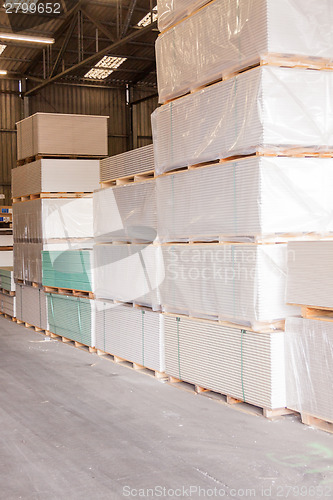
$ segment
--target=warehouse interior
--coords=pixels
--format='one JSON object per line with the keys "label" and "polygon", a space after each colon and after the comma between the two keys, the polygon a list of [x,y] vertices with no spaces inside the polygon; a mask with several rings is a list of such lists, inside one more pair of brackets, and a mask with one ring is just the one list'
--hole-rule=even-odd
{"label": "warehouse interior", "polygon": [[332,0],[286,0],[10,0],[0,7],[0,402],[1,499],[75,500],[137,498],[333,498],[333,279],[333,85]]}

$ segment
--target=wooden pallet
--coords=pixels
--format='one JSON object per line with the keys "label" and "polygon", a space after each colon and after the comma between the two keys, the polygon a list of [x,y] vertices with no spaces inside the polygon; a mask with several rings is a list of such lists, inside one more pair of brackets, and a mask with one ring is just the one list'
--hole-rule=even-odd
{"label": "wooden pallet", "polygon": [[310,319],[323,320],[321,321],[333,322],[333,309],[331,308],[320,307],[316,307],[300,305],[301,309],[301,314],[303,318]]}
{"label": "wooden pallet", "polygon": [[230,395],[221,393],[207,389],[201,386],[184,381],[172,376],[168,376],[168,382],[169,384],[192,393],[202,395],[218,401],[229,406],[231,406],[243,412],[254,415],[261,415],[268,419],[275,419],[285,415],[294,414],[294,411],[286,408],[271,409],[257,406],[243,401]]}
{"label": "wooden pallet", "polygon": [[16,319],[17,324],[25,326],[27,328],[31,329],[31,328],[36,332],[41,333],[39,332],[44,332],[45,330],[41,328],[31,324],[23,321],[17,318]]}
{"label": "wooden pallet", "polygon": [[45,334],[45,335],[50,337],[52,339],[58,340],[66,344],[68,344],[86,351],[92,353],[96,353],[96,349],[93,347],[82,343],[72,339],[70,339],[61,335],[56,334],[46,329]]}
{"label": "wooden pallet", "polygon": [[94,299],[95,297],[93,292],[66,288],[56,287],[44,286],[43,289],[45,293],[49,293],[63,295],[67,295],[84,298],[90,299]]}
{"label": "wooden pallet", "polygon": [[326,432],[333,433],[333,421],[327,420],[317,417],[304,413],[302,413],[301,416],[302,423],[304,424],[315,428]]}
{"label": "wooden pallet", "polygon": [[113,179],[101,182],[100,181],[101,188],[107,188],[115,186],[119,186],[131,184],[145,181],[150,180],[154,178],[155,173],[154,169],[149,171],[145,172],[128,176],[120,178]]}
{"label": "wooden pallet", "polygon": [[2,293],[2,294],[14,297],[16,294],[16,292],[14,291],[9,291],[3,288],[0,288],[0,293]]}
{"label": "wooden pallet", "polygon": [[123,365],[133,369],[137,371],[141,371],[151,375],[160,380],[166,380],[168,376],[164,373],[151,369],[139,364],[120,357],[116,355],[109,353],[99,349],[97,349],[97,354],[102,357],[110,360],[115,363]]}
{"label": "wooden pallet", "polygon": [[42,284],[39,284],[36,282],[27,281],[19,279],[15,279],[15,282],[21,285],[27,286],[31,286],[35,288],[42,288]]}
{"label": "wooden pallet", "polygon": [[40,193],[33,194],[17,197],[12,198],[13,204],[21,202],[29,201],[39,199],[53,199],[82,198],[91,197],[93,196],[92,192],[46,192]]}
{"label": "wooden pallet", "polygon": [[64,154],[36,154],[23,159],[17,160],[17,166],[21,166],[27,164],[40,160],[45,159],[78,159],[99,160],[105,156],[99,155],[88,155],[72,154],[68,155]]}

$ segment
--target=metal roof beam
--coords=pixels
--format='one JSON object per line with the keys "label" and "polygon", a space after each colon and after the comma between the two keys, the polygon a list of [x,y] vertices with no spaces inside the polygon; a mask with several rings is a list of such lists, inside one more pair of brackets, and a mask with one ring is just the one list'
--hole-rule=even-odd
{"label": "metal roof beam", "polygon": [[123,38],[127,33],[132,17],[134,10],[136,6],[137,0],[131,0],[130,4],[129,5],[127,15],[125,20],[124,23],[120,38]]}

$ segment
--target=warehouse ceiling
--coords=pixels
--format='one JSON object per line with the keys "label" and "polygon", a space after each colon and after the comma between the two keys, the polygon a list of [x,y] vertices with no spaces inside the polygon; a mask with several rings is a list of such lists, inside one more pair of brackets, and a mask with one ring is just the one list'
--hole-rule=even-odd
{"label": "warehouse ceiling", "polygon": [[[0,70],[8,71],[8,76],[27,79],[27,95],[31,95],[55,81],[78,82],[85,84],[111,85],[140,85],[154,88],[156,84],[156,71],[154,45],[157,35],[156,20],[156,0],[62,0],[49,2],[45,0],[9,0],[0,9]],[[54,43],[39,43],[35,41],[41,37],[54,39]],[[25,38],[24,41],[4,38],[13,34],[18,38]]]}

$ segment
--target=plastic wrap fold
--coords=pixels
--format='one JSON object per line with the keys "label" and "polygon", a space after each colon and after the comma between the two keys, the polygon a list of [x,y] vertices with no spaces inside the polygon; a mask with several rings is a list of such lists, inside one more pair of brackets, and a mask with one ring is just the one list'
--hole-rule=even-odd
{"label": "plastic wrap fold", "polygon": [[263,408],[273,409],[286,407],[285,379],[284,332],[278,331],[271,333],[259,333],[228,327],[211,322],[165,315],[165,343],[166,373],[174,377],[235,398]]}
{"label": "plastic wrap fold", "polygon": [[21,285],[17,284],[16,289],[16,296],[17,300],[16,305],[17,309],[16,310],[17,319],[44,330],[48,330],[47,311],[47,304],[46,295],[42,289],[29,286]]}
{"label": "plastic wrap fold", "polygon": [[160,305],[159,292],[159,285],[164,277],[164,270],[161,246],[155,245],[125,244],[99,244],[94,246],[94,268],[95,296],[99,299],[110,299],[124,302],[128,302],[150,307],[154,309],[159,309]]}
{"label": "plastic wrap fold", "polygon": [[333,20],[331,0],[285,0],[216,0],[161,35],[156,40],[156,53],[158,86],[160,102],[179,96],[195,88],[229,75],[238,70],[251,66],[260,60],[274,56],[283,63],[283,58],[292,59],[295,63],[307,61],[309,64],[318,62],[317,58],[324,58],[323,68],[328,61],[332,65],[333,53],[333,37],[331,27]]}
{"label": "plastic wrap fold", "polygon": [[165,372],[164,341],[164,324],[162,314],[148,310],[116,304],[104,301],[96,301],[96,348],[150,369],[161,372]]}
{"label": "plastic wrap fold", "polygon": [[58,250],[53,250],[49,251],[42,251],[42,282],[43,286],[55,287],[85,291],[93,291],[93,254],[92,250],[68,250],[64,251]]}
{"label": "plastic wrap fold", "polygon": [[189,15],[197,9],[203,5],[209,2],[209,0],[157,0],[158,18],[158,27],[160,31],[163,31],[177,22]]}
{"label": "plastic wrap fold", "polygon": [[18,197],[33,194],[48,192],[92,192],[99,187],[99,160],[57,159],[43,159],[12,169],[12,197]]}
{"label": "plastic wrap fold", "polygon": [[147,181],[104,189],[94,193],[94,235],[96,241],[105,242],[121,241],[130,242],[134,241],[141,242],[151,242],[155,240],[157,235],[157,220],[156,191],[155,180]]}
{"label": "plastic wrap fold", "polygon": [[273,67],[266,66],[253,69],[157,108],[152,115],[152,125],[154,141],[156,173],[161,174],[172,169],[232,156],[252,154],[256,151],[270,151],[277,152],[286,150],[296,152],[300,150],[319,151],[333,150],[333,72]]}
{"label": "plastic wrap fold", "polygon": [[163,176],[156,178],[158,215],[158,234],[161,242],[196,240],[250,240],[262,237],[309,233],[333,234],[333,158],[317,158],[251,157],[243,159]]}
{"label": "plastic wrap fold", "polygon": [[13,204],[13,214],[14,226],[13,230],[14,238],[14,242],[41,242],[54,239],[87,238],[88,239],[93,237],[93,202],[92,198],[59,199],[56,198],[52,199],[40,199]]}
{"label": "plastic wrap fold", "polygon": [[76,114],[44,113],[37,113],[17,123],[17,142],[18,160],[39,154],[52,155],[77,155],[106,156],[108,151],[107,132],[107,116],[82,115]]}
{"label": "plastic wrap fold", "polygon": [[268,324],[299,312],[297,307],[293,307],[285,305],[285,295],[287,256],[287,244],[272,245],[220,244],[175,244],[162,246],[165,270],[165,278],[160,287],[162,307],[164,311],[173,313],[184,314],[194,317],[224,320],[239,324],[249,325],[254,329],[259,328],[259,324]]}
{"label": "plastic wrap fold", "polygon": [[288,408],[328,421],[333,422],[333,323],[324,321],[295,318],[289,318],[286,323],[286,368],[287,390],[287,404]]}
{"label": "plastic wrap fold", "polygon": [[100,181],[103,182],[142,173],[145,172],[154,170],[154,152],[153,145],[151,144],[146,146],[142,147],[106,158],[100,161]]}
{"label": "plastic wrap fold", "polygon": [[4,314],[7,314],[13,318],[17,317],[16,316],[16,299],[15,295],[13,296],[7,294],[1,293],[0,294],[0,312]]}

